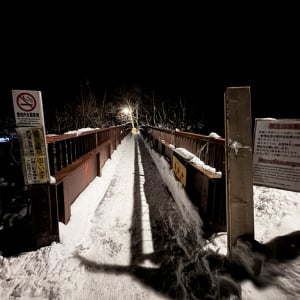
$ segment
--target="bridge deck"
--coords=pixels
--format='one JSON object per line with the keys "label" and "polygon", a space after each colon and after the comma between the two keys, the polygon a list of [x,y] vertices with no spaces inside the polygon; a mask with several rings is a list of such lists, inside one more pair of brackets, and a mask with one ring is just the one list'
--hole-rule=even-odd
{"label": "bridge deck", "polygon": [[[178,206],[163,182],[147,148],[139,135],[129,135],[122,142],[118,149],[120,159],[118,163],[114,174],[104,196],[100,201],[91,219],[89,230],[76,248],[76,256],[84,266],[90,270],[89,276],[84,278],[84,281],[74,283],[78,288],[73,291],[75,299],[83,299],[87,293],[94,299],[164,299],[177,298],[178,288],[174,270],[183,266],[180,262],[189,256],[192,257],[203,241],[201,237],[200,220],[190,204],[183,197],[182,203]],[[72,225],[72,217],[67,227]],[[173,177],[175,187],[177,183]],[[84,199],[87,203],[90,199]],[[178,193],[180,189],[178,184]]]}

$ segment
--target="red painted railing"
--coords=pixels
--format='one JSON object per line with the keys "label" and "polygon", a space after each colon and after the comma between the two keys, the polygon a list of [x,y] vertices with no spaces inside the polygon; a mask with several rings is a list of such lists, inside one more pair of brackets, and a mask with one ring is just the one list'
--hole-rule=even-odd
{"label": "red painted railing", "polygon": [[71,214],[70,209],[71,205],[77,197],[96,176],[101,176],[101,170],[105,163],[111,156],[113,152],[121,142],[127,133],[124,126],[119,126],[102,129],[84,131],[79,134],[75,133],[61,135],[47,136],[46,138],[48,149],[50,175],[54,177],[56,182],[52,186],[52,194],[56,198],[58,205],[59,220],[64,223],[68,223]]}
{"label": "red painted railing", "polygon": [[[170,167],[173,168],[173,158],[175,157],[180,160],[186,171],[186,184],[185,189],[191,200],[196,206],[203,221],[208,231],[226,231],[226,201],[225,178],[225,139],[220,137],[213,137],[186,132],[174,131],[159,128],[149,127],[145,127],[141,132],[154,150],[165,156],[170,163]],[[203,162],[213,168],[217,171],[221,171],[221,175],[217,175],[204,170],[187,161],[174,150],[177,148],[183,148],[195,155]]]}
{"label": "red painted railing", "polygon": [[166,144],[172,144],[176,148],[184,148],[198,157],[206,164],[216,169],[216,170],[224,172],[225,154],[224,148],[225,142],[225,138],[216,138],[204,135],[197,134],[186,132],[174,131],[163,129],[151,127],[147,127],[149,133],[156,139]]}

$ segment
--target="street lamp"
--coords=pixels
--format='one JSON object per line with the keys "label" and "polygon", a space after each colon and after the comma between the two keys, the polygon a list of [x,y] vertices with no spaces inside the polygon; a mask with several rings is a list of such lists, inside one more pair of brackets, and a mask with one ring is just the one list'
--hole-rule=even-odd
{"label": "street lamp", "polygon": [[132,113],[132,109],[129,105],[128,107],[123,108],[122,112],[126,115],[129,116],[132,126],[132,132],[135,133],[136,133],[136,129],[134,125],[133,115]]}

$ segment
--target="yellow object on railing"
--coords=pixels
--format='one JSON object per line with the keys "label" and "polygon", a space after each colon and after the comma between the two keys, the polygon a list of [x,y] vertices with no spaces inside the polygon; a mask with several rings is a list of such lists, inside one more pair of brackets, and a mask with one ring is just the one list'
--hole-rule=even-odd
{"label": "yellow object on railing", "polygon": [[134,134],[137,133],[137,130],[134,126],[132,129],[132,133]]}

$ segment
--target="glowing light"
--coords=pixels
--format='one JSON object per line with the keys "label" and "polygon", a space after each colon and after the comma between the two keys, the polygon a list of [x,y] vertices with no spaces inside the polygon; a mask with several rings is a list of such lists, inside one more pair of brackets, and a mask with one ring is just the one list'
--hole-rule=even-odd
{"label": "glowing light", "polygon": [[125,107],[122,109],[122,111],[125,115],[130,117],[130,121],[131,121],[132,128],[134,128],[133,112],[132,108],[129,106]]}
{"label": "glowing light", "polygon": [[127,107],[125,107],[122,111],[125,115],[129,115],[131,112],[129,108]]}

